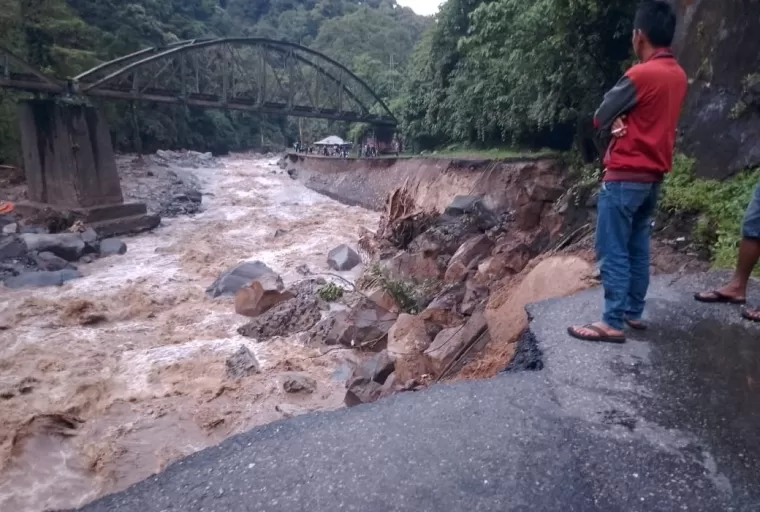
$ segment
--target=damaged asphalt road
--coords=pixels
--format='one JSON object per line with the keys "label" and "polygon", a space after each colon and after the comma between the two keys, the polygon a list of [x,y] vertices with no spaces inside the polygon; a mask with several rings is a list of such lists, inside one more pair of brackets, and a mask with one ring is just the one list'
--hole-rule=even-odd
{"label": "damaged asphalt road", "polygon": [[569,324],[598,319],[602,291],[598,290],[530,306],[532,334],[543,363],[542,371],[515,371],[487,381],[436,386],[424,392],[403,394],[366,406],[298,417],[249,431],[171,465],[165,472],[83,508],[87,511],[363,511],[466,511],[541,510],[585,511],[760,510],[760,327],[741,321],[735,307],[697,304],[691,297],[694,291],[714,288],[722,276],[657,277],[652,286],[649,314],[650,331],[639,333],[625,345],[597,345],[570,339],[564,331]]}

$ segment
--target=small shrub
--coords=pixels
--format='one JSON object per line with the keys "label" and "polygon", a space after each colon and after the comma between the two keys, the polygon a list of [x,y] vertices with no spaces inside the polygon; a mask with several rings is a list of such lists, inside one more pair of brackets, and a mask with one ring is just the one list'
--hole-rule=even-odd
{"label": "small shrub", "polygon": [[709,247],[714,265],[720,268],[734,267],[741,235],[741,224],[755,188],[760,180],[760,169],[750,170],[741,173],[729,180],[723,181],[698,179],[693,172],[694,161],[679,154],[675,159],[673,170],[665,179],[660,207],[671,213],[693,213],[701,215],[694,229],[695,240],[704,243],[712,242]]}
{"label": "small shrub", "polygon": [[379,265],[375,265],[369,269],[365,278],[368,287],[379,287],[394,299],[402,312],[410,314],[417,314],[423,310],[429,304],[436,292],[439,286],[438,282],[434,280],[426,280],[421,283],[408,280],[396,279],[392,278],[388,272]]}
{"label": "small shrub", "polygon": [[327,302],[334,302],[338,300],[343,297],[344,293],[344,289],[334,283],[328,283],[328,284],[321,286],[317,291],[318,296],[322,299]]}

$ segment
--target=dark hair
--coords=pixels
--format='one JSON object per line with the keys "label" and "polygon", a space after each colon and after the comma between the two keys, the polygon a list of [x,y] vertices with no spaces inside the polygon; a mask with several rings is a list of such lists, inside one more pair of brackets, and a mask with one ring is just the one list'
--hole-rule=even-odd
{"label": "dark hair", "polygon": [[634,29],[639,29],[646,35],[650,43],[655,47],[669,47],[673,42],[676,26],[676,15],[674,10],[668,2],[663,0],[643,0],[637,9],[634,21]]}

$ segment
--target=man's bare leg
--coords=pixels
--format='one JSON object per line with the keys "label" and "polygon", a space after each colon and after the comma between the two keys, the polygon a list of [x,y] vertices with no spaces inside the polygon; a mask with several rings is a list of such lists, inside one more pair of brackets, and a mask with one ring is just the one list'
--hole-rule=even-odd
{"label": "man's bare leg", "polygon": [[760,258],[760,239],[744,238],[741,243],[737,265],[734,275],[730,282],[725,286],[717,290],[717,293],[711,291],[698,294],[698,298],[700,297],[708,301],[711,299],[718,299],[720,295],[733,299],[742,300],[746,298],[747,292],[747,286],[753,270],[755,266]]}

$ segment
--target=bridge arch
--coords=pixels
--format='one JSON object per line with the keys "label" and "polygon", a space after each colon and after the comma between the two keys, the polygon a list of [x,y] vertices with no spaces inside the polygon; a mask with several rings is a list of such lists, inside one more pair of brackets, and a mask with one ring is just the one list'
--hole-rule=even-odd
{"label": "bridge arch", "polygon": [[389,108],[367,83],[343,65],[318,51],[294,43],[263,38],[241,38],[183,40],[165,47],[149,48],[102,64],[71,79],[73,90],[84,95],[143,101],[152,101],[300,116],[366,122],[374,124],[396,126],[396,120]]}

